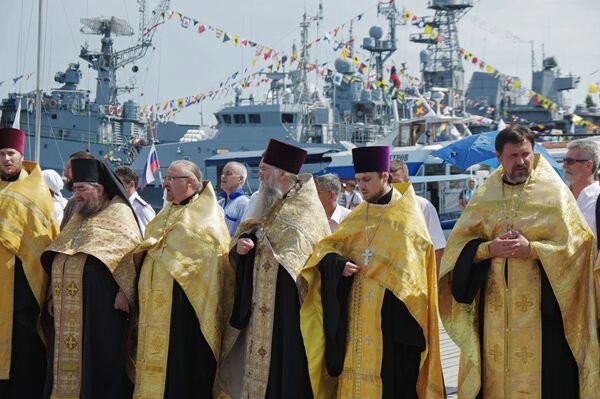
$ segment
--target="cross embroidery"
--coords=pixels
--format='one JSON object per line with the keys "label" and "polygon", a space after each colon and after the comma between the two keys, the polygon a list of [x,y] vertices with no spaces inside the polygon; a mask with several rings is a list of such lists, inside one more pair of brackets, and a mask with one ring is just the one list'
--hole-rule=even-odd
{"label": "cross embroidery", "polygon": [[373,252],[369,249],[371,248],[366,248],[366,250],[360,255],[363,256],[364,265],[367,266],[369,266],[369,259],[372,255],[373,257]]}
{"label": "cross embroidery", "polygon": [[523,364],[527,364],[529,358],[534,358],[534,354],[529,352],[528,351],[526,346],[522,347],[522,351],[516,353],[516,356],[522,360]]}
{"label": "cross embroidery", "polygon": [[520,299],[517,303],[516,301],[516,306],[520,308],[522,312],[526,312],[530,306],[533,306],[533,303],[528,299],[527,295],[520,295]]}
{"label": "cross embroidery", "polygon": [[77,340],[71,335],[69,335],[65,340],[65,345],[69,350],[73,350],[77,345]]}
{"label": "cross embroidery", "polygon": [[501,355],[502,357],[502,354],[499,349],[499,345],[495,344],[492,349],[489,353],[493,358],[494,361],[496,362]]}
{"label": "cross embroidery", "polygon": [[259,309],[259,310],[263,315],[263,316],[269,312],[270,311],[269,307],[267,307],[264,303]]}
{"label": "cross embroidery", "polygon": [[76,283],[75,282],[71,282],[68,286],[66,290],[69,295],[71,296],[75,296],[78,292],[78,288]]}

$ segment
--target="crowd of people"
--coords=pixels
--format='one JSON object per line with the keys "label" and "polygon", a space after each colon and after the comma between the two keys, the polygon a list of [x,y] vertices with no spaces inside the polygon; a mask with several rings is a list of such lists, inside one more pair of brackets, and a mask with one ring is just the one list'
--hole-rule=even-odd
{"label": "crowd of people", "polygon": [[597,313],[600,303],[600,261],[596,261],[600,185],[594,180],[600,163],[600,151],[593,140],[571,141],[563,165],[567,186],[544,159],[533,152],[534,136],[528,128],[515,124],[501,131],[496,138],[496,155],[501,165],[479,187],[469,186],[464,193],[464,210],[446,242],[434,205],[414,193],[405,163],[390,160],[389,146],[360,147],[352,150],[355,181],[341,181],[334,175],[311,176],[300,172],[307,155],[305,149],[271,139],[258,167],[259,190],[248,198],[243,189],[248,173],[243,164],[231,161],[222,169],[218,195],[196,164],[183,159],[170,164],[162,181],[167,201],[158,214],[137,194],[138,175],[128,167],[113,169],[84,151],[70,155],[64,169],[64,187],[74,195],[67,201],[62,195],[63,178],[23,159],[24,133],[16,128],[0,130],[0,398],[145,398],[442,398],[446,396],[441,364],[438,319],[461,350],[458,383],[458,398],[594,398],[600,390],[600,356]]}

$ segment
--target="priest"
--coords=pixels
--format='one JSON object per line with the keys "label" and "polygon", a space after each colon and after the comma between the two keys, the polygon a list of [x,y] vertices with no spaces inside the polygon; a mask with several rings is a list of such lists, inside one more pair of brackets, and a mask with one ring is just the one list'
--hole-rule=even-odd
{"label": "priest", "polygon": [[461,350],[458,387],[458,398],[524,397],[533,398],[597,398],[600,391],[599,353],[593,285],[594,238],[566,185],[544,159],[533,152],[534,135],[528,128],[515,124],[501,131],[495,140],[496,156],[501,165],[477,190],[451,233],[442,259],[440,286],[440,314],[448,333]]}
{"label": "priest", "polygon": [[235,300],[225,347],[226,351],[234,343],[233,349],[228,353],[219,373],[216,389],[218,397],[243,398],[291,398],[306,399],[312,397],[306,356],[300,328],[300,304],[302,299],[297,286],[297,277],[317,242],[329,233],[328,221],[319,199],[312,176],[307,174],[298,174],[307,154],[303,149],[272,139],[269,143],[259,166],[260,190],[249,204],[248,217],[239,227],[232,241],[230,255],[231,263],[235,268]]}
{"label": "priest", "polygon": [[23,161],[24,141],[25,136],[23,131],[4,127],[0,132],[0,221],[0,306],[0,398],[10,399],[17,398],[40,398],[43,392],[46,369],[46,350],[39,327],[40,314],[45,307],[46,292],[48,284],[48,276],[43,269],[39,259],[41,254],[58,233],[51,197],[38,165],[32,162]]}
{"label": "priest", "polygon": [[55,240],[42,255],[42,263],[51,276],[51,290],[52,300],[49,307],[54,317],[54,344],[46,383],[45,398],[107,398],[122,399],[131,398],[133,386],[127,375],[127,365],[133,372],[133,365],[128,354],[127,340],[131,320],[135,320],[134,304],[135,298],[136,268],[133,261],[133,252],[141,238],[140,229],[123,187],[115,174],[103,163],[94,159],[71,159],[75,200],[74,214]]}
{"label": "priest", "polygon": [[320,398],[439,398],[444,396],[439,348],[435,254],[423,215],[416,200],[414,191],[409,184],[398,185],[399,190],[388,185],[390,159],[390,149],[386,146],[373,146],[353,149],[353,159],[356,179],[364,199],[339,225],[334,233],[320,242],[301,273],[301,281],[308,285],[308,294],[301,310],[302,332],[306,348],[314,396]]}
{"label": "priest", "polygon": [[228,264],[229,233],[210,182],[203,181],[199,168],[190,161],[181,160],[171,163],[162,182],[169,202],[146,227],[144,240],[136,251],[136,256],[144,257],[138,286],[140,308],[139,333],[137,357],[135,398],[152,399],[178,399],[211,398],[217,365],[221,357],[222,337],[230,315],[233,298],[233,273]]}

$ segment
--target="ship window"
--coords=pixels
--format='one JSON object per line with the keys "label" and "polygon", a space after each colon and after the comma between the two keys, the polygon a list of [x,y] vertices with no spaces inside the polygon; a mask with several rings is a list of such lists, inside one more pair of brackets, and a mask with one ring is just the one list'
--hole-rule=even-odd
{"label": "ship window", "polygon": [[57,114],[51,114],[51,119],[57,119]]}
{"label": "ship window", "polygon": [[237,124],[244,124],[246,123],[246,119],[244,114],[235,114],[234,117],[234,123]]}
{"label": "ship window", "polygon": [[227,114],[223,114],[222,117],[224,125],[225,124],[231,124],[231,115]]}
{"label": "ship window", "polygon": [[252,124],[260,124],[261,122],[261,115],[259,114],[250,114],[248,115],[249,119],[249,123]]}
{"label": "ship window", "polygon": [[190,161],[190,156],[183,156],[183,160]]}
{"label": "ship window", "polygon": [[294,123],[294,114],[288,113],[283,113],[282,116],[282,123]]}

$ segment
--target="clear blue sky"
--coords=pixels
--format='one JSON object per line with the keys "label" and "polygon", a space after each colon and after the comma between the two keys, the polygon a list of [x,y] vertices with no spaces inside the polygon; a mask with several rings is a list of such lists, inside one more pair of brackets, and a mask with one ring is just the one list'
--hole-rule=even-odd
{"label": "clear blue sky", "polygon": [[[506,74],[520,76],[527,88],[531,83],[531,49],[528,41],[533,40],[537,67],[541,64],[541,44],[545,46],[545,54],[556,56],[564,75],[570,73],[581,77],[579,88],[566,95],[571,105],[583,102],[589,83],[600,82],[600,72],[589,76],[600,68],[600,47],[597,43],[600,36],[600,0],[573,0],[569,2],[553,0],[475,0],[475,6],[459,24],[460,45]],[[205,92],[233,73],[250,66],[254,50],[223,44],[210,31],[199,35],[192,28],[185,30],[173,20],[160,27],[154,38],[156,49],[135,64],[141,69],[134,78],[139,90],[124,98],[132,97],[141,103],[151,103]],[[299,43],[299,22],[304,9],[314,15],[319,0],[239,0],[215,2],[192,0],[172,0],[170,8],[205,23],[289,53],[293,42]],[[47,11],[45,32],[43,88],[58,87],[53,80],[54,74],[73,62],[78,62],[79,46],[88,41],[92,49],[99,48],[99,37],[80,34],[80,18],[113,15],[128,21],[137,33],[138,23],[137,1],[132,0],[52,0]],[[0,64],[1,98],[16,90],[27,91],[35,88],[35,77],[12,84],[13,77],[36,70],[37,0],[3,1],[3,11],[0,16],[0,51],[4,61]],[[320,36],[365,11],[363,19],[354,26],[354,34],[359,44],[372,24],[386,24],[376,13],[377,0],[324,0],[324,18],[320,26]],[[396,65],[406,61],[410,74],[419,75],[419,51],[425,47],[408,42],[408,35],[420,31],[416,27],[409,25],[398,27],[398,51],[391,59]],[[398,9],[405,7],[419,16],[432,15],[425,0],[396,1]],[[204,103],[202,108],[207,124],[215,121],[210,115],[233,96]],[[336,55],[329,44],[321,45],[312,53],[320,62],[333,61]],[[201,107],[195,106],[180,114],[177,121],[199,124]],[[81,88],[95,90],[95,77],[81,61],[84,75]],[[121,85],[132,84],[131,66],[117,74]],[[115,48],[120,49],[134,42],[135,38],[117,38]],[[474,68],[466,64],[466,83]],[[252,88],[253,95],[260,97],[262,91]],[[152,10],[159,1],[149,1]],[[309,37],[317,38],[314,27]],[[259,61],[257,68],[268,64]]]}

